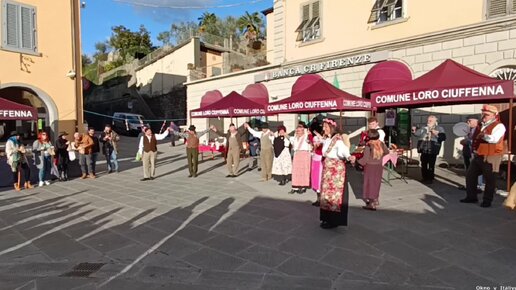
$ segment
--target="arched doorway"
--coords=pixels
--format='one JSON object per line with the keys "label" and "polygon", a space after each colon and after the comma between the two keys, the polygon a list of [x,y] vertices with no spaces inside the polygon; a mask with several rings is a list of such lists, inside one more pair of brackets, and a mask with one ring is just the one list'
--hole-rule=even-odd
{"label": "arched doorway", "polygon": [[11,131],[16,131],[23,134],[24,139],[28,141],[36,139],[38,129],[39,130],[44,130],[54,135],[57,129],[57,122],[58,120],[57,109],[53,101],[47,94],[40,90],[24,84],[4,84],[0,86],[0,97],[23,105],[31,106],[37,110],[38,117],[38,121],[22,121],[0,120],[0,124],[3,128],[4,134],[0,137],[0,141],[5,141]]}

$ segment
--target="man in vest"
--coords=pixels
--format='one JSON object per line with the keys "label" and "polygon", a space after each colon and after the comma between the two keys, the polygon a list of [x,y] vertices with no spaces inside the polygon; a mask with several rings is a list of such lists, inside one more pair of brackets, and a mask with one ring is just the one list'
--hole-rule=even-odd
{"label": "man in vest", "polygon": [[485,183],[485,188],[483,197],[483,201],[480,206],[485,208],[490,207],[494,196],[496,179],[495,174],[499,169],[503,154],[504,144],[504,137],[506,129],[504,125],[498,121],[498,110],[495,106],[489,105],[484,105],[482,109],[482,122],[479,128],[473,136],[473,158],[466,174],[466,184],[467,194],[466,198],[461,200],[462,203],[478,203],[477,194],[478,176],[483,174]]}
{"label": "man in vest", "polygon": [[371,129],[375,129],[378,131],[379,135],[379,139],[380,141],[385,143],[385,139],[386,135],[383,129],[380,128],[379,125],[378,119],[375,117],[369,117],[368,120],[368,129],[371,130]]}
{"label": "man in vest", "polygon": [[141,181],[153,180],[155,176],[155,164],[157,157],[157,141],[165,139],[169,134],[168,130],[161,134],[154,134],[151,128],[144,128],[144,135],[140,138],[139,147],[139,152],[142,156],[143,167],[144,173],[144,177]]}
{"label": "man in vest", "polygon": [[269,129],[268,123],[264,122],[261,126],[262,131],[260,132],[254,130],[248,125],[250,124],[245,123],[244,126],[251,134],[257,138],[260,138],[260,160],[262,171],[261,170],[262,177],[262,181],[267,181],[272,179],[272,166],[274,154],[272,144],[274,139],[274,135],[272,133]]}
{"label": "man in vest", "polygon": [[226,150],[225,155],[228,169],[228,173],[227,178],[232,178],[236,177],[238,172],[240,160],[240,154],[243,150],[243,142],[247,140],[245,137],[245,132],[239,132],[237,128],[234,124],[230,124],[227,134],[223,134],[218,132],[218,131],[215,127],[214,132],[218,135],[226,138]]}
{"label": "man in vest", "polygon": [[210,128],[200,132],[196,132],[196,127],[193,125],[191,125],[186,132],[183,133],[176,131],[173,132],[174,135],[179,136],[186,139],[186,147],[188,164],[189,172],[189,177],[197,178],[198,166],[199,144],[199,138],[201,137],[212,129],[214,129],[214,126],[211,126]]}

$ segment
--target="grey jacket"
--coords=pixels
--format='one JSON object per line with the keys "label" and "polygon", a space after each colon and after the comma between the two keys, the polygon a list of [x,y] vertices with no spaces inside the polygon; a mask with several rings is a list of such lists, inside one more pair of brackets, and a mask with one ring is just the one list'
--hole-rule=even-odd
{"label": "grey jacket", "polygon": [[43,144],[36,140],[33,144],[32,150],[34,162],[37,168],[39,169],[43,168],[44,156],[45,156],[44,152],[53,145],[49,141],[47,144]]}

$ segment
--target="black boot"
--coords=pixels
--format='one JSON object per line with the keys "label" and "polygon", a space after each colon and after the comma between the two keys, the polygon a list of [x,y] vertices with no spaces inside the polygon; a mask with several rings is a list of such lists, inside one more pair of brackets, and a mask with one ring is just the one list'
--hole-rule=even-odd
{"label": "black boot", "polygon": [[64,182],[64,177],[63,177],[64,175],[63,171],[59,170],[59,173],[58,180],[62,182],[63,180]]}
{"label": "black boot", "polygon": [[319,207],[320,205],[320,194],[321,193],[317,192],[317,200],[311,204],[314,206]]}

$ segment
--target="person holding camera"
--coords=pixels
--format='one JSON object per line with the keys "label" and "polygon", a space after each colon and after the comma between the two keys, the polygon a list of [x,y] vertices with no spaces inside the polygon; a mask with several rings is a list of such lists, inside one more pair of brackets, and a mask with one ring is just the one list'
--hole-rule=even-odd
{"label": "person holding camera", "polygon": [[111,125],[107,124],[103,132],[102,132],[100,140],[103,144],[102,150],[106,160],[107,166],[107,170],[108,174],[114,172],[118,173],[119,169],[118,161],[117,157],[118,151],[118,143],[120,139],[119,135],[114,131],[112,129]]}
{"label": "person holding camera", "polygon": [[437,157],[440,151],[442,142],[446,140],[446,137],[444,128],[438,125],[436,116],[430,115],[427,120],[427,125],[421,128],[412,127],[412,132],[414,136],[419,138],[417,145],[418,154],[421,154],[421,164],[422,182],[428,184],[432,184],[435,177],[434,169]]}

